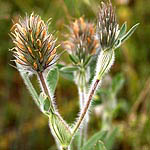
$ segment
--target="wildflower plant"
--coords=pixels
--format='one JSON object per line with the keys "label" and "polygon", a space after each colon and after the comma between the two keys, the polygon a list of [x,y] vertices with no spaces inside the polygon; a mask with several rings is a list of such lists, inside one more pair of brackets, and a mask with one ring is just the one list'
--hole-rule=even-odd
{"label": "wildflower plant", "polygon": [[[15,46],[11,49],[15,58],[14,60],[18,70],[34,100],[41,112],[47,116],[49,120],[49,126],[58,146],[59,149],[64,150],[69,150],[72,142],[79,130],[82,142],[79,145],[78,149],[89,149],[96,144],[97,149],[105,149],[103,142],[99,141],[104,136],[104,132],[97,133],[92,139],[86,140],[87,128],[89,117],[88,113],[91,107],[94,95],[100,85],[104,75],[108,72],[114,63],[115,55],[115,50],[134,32],[138,25],[138,23],[134,26],[126,33],[127,26],[125,22],[120,29],[115,14],[115,10],[110,2],[102,3],[97,18],[97,24],[95,27],[94,23],[86,22],[83,17],[79,18],[72,22],[67,35],[67,40],[63,44],[69,55],[72,64],[69,66],[64,66],[58,67],[57,62],[60,56],[57,52],[56,38],[48,31],[49,21],[45,23],[40,16],[36,15],[33,12],[29,17],[27,14],[25,18],[20,18],[19,22],[13,25],[11,32],[11,37]],[[79,116],[72,125],[68,125],[58,112],[54,96],[55,91],[59,75],[59,72],[72,73],[79,92],[79,97],[80,111]],[[41,93],[38,93],[35,89],[30,80],[30,74],[35,74],[39,81],[41,89]],[[91,84],[89,81],[92,78],[89,70],[91,69],[91,63],[95,58],[97,59],[94,76]]]}

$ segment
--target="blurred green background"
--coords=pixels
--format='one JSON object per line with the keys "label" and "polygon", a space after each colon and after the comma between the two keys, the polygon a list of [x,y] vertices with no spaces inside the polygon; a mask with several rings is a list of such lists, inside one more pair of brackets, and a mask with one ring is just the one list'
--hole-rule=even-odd
{"label": "blurred green background", "polygon": [[[17,70],[9,65],[13,58],[12,53],[8,51],[13,46],[9,35],[10,29],[12,26],[12,20],[16,21],[19,16],[25,16],[26,11],[29,15],[32,11],[40,15],[45,20],[52,18],[50,30],[57,32],[55,34],[58,39],[58,44],[64,40],[64,35],[67,31],[64,25],[68,23],[73,19],[83,16],[88,20],[95,22],[100,0],[0,0],[0,150],[54,150],[56,149],[53,137],[52,137],[47,124],[48,119],[38,110],[27,90]],[[116,78],[117,73],[121,73],[122,82],[119,91],[115,97],[118,104],[116,110],[112,116],[111,122],[112,126],[120,128],[115,140],[111,148],[113,150],[150,150],[150,68],[150,0],[114,0],[113,3],[116,7],[117,16],[120,26],[123,22],[127,21],[129,27],[140,21],[140,25],[136,31],[128,41],[120,48],[116,51],[116,61],[111,71],[105,80],[110,80],[109,90],[113,82],[117,87],[120,82]],[[59,109],[61,114],[69,123],[73,122],[76,117],[79,110],[78,103],[77,89],[73,82],[60,77],[56,92],[56,97]],[[98,101],[102,100],[107,101],[107,97],[103,98],[102,94],[98,93],[95,98],[97,103],[91,116],[89,128],[89,135],[91,135],[97,131],[102,127],[102,117],[100,112],[101,106]],[[65,62],[70,63],[67,54],[64,54],[59,63]],[[103,89],[107,91],[107,89],[104,84]],[[63,51],[62,46],[58,50]],[[109,106],[109,102],[105,105]]]}

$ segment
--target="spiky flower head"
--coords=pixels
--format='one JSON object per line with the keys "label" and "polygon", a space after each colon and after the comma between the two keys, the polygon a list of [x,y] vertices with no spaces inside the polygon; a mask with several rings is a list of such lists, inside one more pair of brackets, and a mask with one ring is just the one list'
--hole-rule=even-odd
{"label": "spiky flower head", "polygon": [[96,49],[98,46],[98,42],[95,37],[95,29],[93,24],[91,23],[85,22],[84,18],[82,17],[78,18],[80,19],[76,19],[73,23],[72,21],[70,28],[69,26],[70,33],[68,35],[67,34],[68,40],[64,42],[64,47],[66,48],[70,55],[74,56],[76,63],[78,63],[85,62],[88,56],[96,53]]}
{"label": "spiky flower head", "polygon": [[48,32],[48,22],[46,23],[40,18],[41,17],[32,13],[30,16],[26,15],[25,19],[20,18],[18,23],[14,24],[11,30],[11,35],[13,42],[16,46],[12,49],[15,59],[14,61],[19,64],[23,70],[25,70],[33,72],[42,72],[47,68],[51,66],[57,61],[58,57],[56,53],[56,48],[57,50],[56,44],[56,40],[53,36],[53,35]]}
{"label": "spiky flower head", "polygon": [[119,31],[119,26],[116,20],[115,10],[112,5],[110,1],[106,3],[103,3],[102,1],[98,16],[97,33],[99,39],[100,45],[102,50],[112,49],[113,47],[117,41],[120,30]]}

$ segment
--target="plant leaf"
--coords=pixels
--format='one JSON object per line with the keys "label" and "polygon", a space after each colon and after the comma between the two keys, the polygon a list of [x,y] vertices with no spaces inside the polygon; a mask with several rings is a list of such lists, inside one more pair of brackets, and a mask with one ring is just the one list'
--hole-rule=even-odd
{"label": "plant leaf", "polygon": [[60,71],[60,74],[66,79],[72,81],[74,80],[74,76],[72,72],[64,72]]}
{"label": "plant leaf", "polygon": [[68,126],[58,114],[54,113],[50,113],[49,118],[49,125],[52,132],[54,136],[55,137],[57,138],[54,138],[58,140],[57,141],[62,145],[60,146],[65,148],[64,149],[69,146],[70,142],[71,142],[72,136],[71,132]]}
{"label": "plant leaf", "polygon": [[40,105],[41,110],[44,114],[49,115],[50,110],[52,112],[54,112],[54,109],[49,98],[47,98],[49,97],[45,95],[44,92],[41,92],[39,97]]}
{"label": "plant leaf", "polygon": [[96,150],[107,150],[103,142],[99,140],[97,144],[96,145]]}
{"label": "plant leaf", "polygon": [[54,96],[54,94],[57,84],[59,77],[59,73],[57,68],[52,68],[54,69],[51,69],[48,73],[46,80],[48,84],[49,89],[52,96]]}
{"label": "plant leaf", "polygon": [[112,149],[112,147],[115,141],[116,136],[118,132],[118,128],[114,128],[112,132],[111,133],[107,135],[105,142],[106,147],[108,150]]}
{"label": "plant leaf", "polygon": [[125,42],[134,32],[138,26],[140,24],[139,23],[135,24],[122,38],[121,39],[121,43]]}
{"label": "plant leaf", "polygon": [[46,110],[46,112],[49,111],[50,107],[50,99],[49,101],[48,96],[44,101],[43,105],[44,103],[43,107],[45,112]]}
{"label": "plant leaf", "polygon": [[56,65],[58,69],[61,76],[68,80],[73,81],[74,79],[74,77],[73,72],[67,72],[63,71],[63,68],[66,66],[62,64],[58,64]]}
{"label": "plant leaf", "polygon": [[35,89],[30,80],[29,75],[25,72],[23,72],[23,71],[19,69],[20,65],[16,63],[18,69],[22,78],[23,78],[23,80],[29,91],[34,101],[39,108],[40,108],[40,103],[38,97],[39,99],[39,97]]}
{"label": "plant leaf", "polygon": [[112,91],[112,92],[117,94],[120,89],[121,89],[123,85],[125,80],[124,79],[123,74],[120,73],[118,74],[113,78],[112,83],[112,87],[111,85]]}
{"label": "plant leaf", "polygon": [[96,143],[100,140],[103,140],[105,137],[107,133],[107,131],[100,131],[98,132],[91,137],[83,146],[81,149],[82,150],[91,150]]}
{"label": "plant leaf", "polygon": [[121,26],[120,30],[120,34],[119,32],[118,38],[120,38],[125,35],[127,28],[127,22],[126,22]]}
{"label": "plant leaf", "polygon": [[65,72],[73,72],[78,70],[78,67],[71,66],[68,66],[61,68],[60,71]]}

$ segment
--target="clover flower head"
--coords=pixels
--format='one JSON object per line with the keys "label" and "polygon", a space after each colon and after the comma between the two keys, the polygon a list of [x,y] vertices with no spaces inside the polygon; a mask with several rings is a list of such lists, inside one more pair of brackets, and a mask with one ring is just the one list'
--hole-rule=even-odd
{"label": "clover flower head", "polygon": [[12,51],[14,55],[15,59],[14,61],[20,65],[22,69],[33,72],[42,72],[47,68],[53,65],[57,61],[58,57],[56,53],[57,48],[56,44],[56,40],[53,36],[53,35],[48,32],[48,22],[46,23],[39,17],[41,16],[35,15],[33,12],[30,16],[26,15],[25,19],[20,18],[18,23],[14,24],[11,30],[11,37],[15,46]]}
{"label": "clover flower head", "polygon": [[97,30],[97,34],[99,39],[100,45],[102,50],[112,49],[118,38],[119,32],[120,34],[119,26],[116,20],[115,10],[112,5],[110,1],[107,3],[103,3],[102,1],[98,16]]}
{"label": "clover flower head", "polygon": [[79,17],[81,18],[77,19],[73,22],[72,22],[70,27],[69,28],[70,32],[67,36],[68,40],[64,42],[64,46],[70,54],[75,56],[79,59],[79,63],[81,61],[85,61],[87,56],[92,55],[94,55],[96,53],[96,49],[98,46],[98,41],[96,40],[95,33],[95,29],[93,24],[85,21],[83,17]]}

